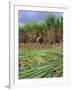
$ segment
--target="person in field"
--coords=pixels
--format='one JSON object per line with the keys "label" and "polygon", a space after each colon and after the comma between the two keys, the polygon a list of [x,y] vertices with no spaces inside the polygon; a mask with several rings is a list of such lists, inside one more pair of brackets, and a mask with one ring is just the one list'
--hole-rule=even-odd
{"label": "person in field", "polygon": [[42,42],[43,44],[43,40],[42,36],[38,36],[36,42],[41,44]]}

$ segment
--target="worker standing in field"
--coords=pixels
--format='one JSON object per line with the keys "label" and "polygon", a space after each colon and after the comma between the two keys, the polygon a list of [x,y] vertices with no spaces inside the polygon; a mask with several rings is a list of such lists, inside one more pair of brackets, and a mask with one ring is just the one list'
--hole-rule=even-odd
{"label": "worker standing in field", "polygon": [[43,43],[43,39],[41,35],[38,37],[37,38],[36,42],[39,43]]}

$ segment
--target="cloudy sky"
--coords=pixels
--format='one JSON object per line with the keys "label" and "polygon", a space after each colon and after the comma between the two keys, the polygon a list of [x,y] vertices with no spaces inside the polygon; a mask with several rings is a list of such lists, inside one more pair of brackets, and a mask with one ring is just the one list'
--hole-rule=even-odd
{"label": "cloudy sky", "polygon": [[26,24],[24,23],[30,23],[34,21],[38,21],[37,22],[44,20],[49,14],[52,14],[56,16],[63,16],[63,13],[59,12],[45,12],[41,11],[43,12],[33,11],[29,11],[19,10],[18,13],[18,20],[19,24],[24,24],[22,23]]}

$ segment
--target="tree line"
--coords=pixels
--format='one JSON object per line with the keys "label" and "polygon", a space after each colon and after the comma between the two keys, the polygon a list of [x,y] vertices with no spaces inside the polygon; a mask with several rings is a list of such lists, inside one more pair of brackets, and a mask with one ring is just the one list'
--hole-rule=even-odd
{"label": "tree line", "polygon": [[32,43],[36,43],[38,38],[40,37],[39,42],[47,44],[46,43],[52,44],[57,43],[58,43],[62,42],[63,38],[63,17],[61,16],[50,15],[52,14],[48,15],[43,21],[37,22],[33,21],[32,23],[27,23],[21,26],[19,26],[19,43],[30,43],[28,42]]}

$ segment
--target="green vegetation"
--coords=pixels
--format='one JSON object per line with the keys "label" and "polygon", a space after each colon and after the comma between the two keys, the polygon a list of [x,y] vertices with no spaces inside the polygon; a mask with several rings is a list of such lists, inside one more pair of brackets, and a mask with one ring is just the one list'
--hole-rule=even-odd
{"label": "green vegetation", "polygon": [[63,50],[62,46],[63,48],[62,42],[63,44],[63,17],[61,16],[55,16],[50,14],[50,15],[47,16],[43,21],[37,22],[27,23],[21,26],[19,26],[19,79],[24,79],[37,78],[41,78],[58,77],[62,77],[63,75]]}
{"label": "green vegetation", "polygon": [[52,48],[48,49],[44,49],[38,50],[40,49],[30,50],[25,49],[27,50],[20,49],[19,54],[19,79],[23,79],[26,78],[24,79],[28,78],[26,79],[35,78],[42,78],[55,77],[59,77],[63,76],[63,52],[61,48],[57,48],[53,49],[55,48]]}
{"label": "green vegetation", "polygon": [[63,26],[63,17],[62,16],[60,17],[61,16],[57,17],[55,16],[50,14],[48,17],[46,17],[44,21],[38,22],[33,21],[32,23],[27,23],[22,26],[19,27],[19,32],[34,32],[32,31],[37,32],[42,32],[46,30],[47,31],[51,29],[52,28],[61,28],[62,30]]}

